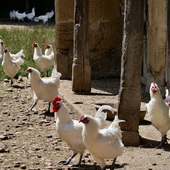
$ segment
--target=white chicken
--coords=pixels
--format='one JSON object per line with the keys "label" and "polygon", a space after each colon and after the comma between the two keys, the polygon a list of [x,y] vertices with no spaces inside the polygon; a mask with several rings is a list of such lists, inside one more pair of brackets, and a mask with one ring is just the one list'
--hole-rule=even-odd
{"label": "white chicken", "polygon": [[[22,57],[26,57],[25,56],[23,52],[23,49],[21,49],[18,53],[14,54],[9,52],[10,56],[13,61],[18,60],[16,59],[21,58],[19,59],[21,62],[21,59],[23,63],[23,61]],[[2,39],[0,39],[0,60],[2,63],[4,51],[4,44]]]}
{"label": "white chicken", "polygon": [[15,12],[16,16],[16,17],[18,20],[19,22],[20,20],[24,21],[24,19],[26,16],[26,12],[20,13],[17,11]]}
{"label": "white chicken", "polygon": [[47,74],[48,77],[48,70],[52,67],[54,66],[54,54],[51,53],[50,55],[44,55],[43,56],[42,51],[39,45],[37,45],[39,44],[35,42],[33,45],[34,49],[33,59],[38,66],[40,68],[41,72],[45,72],[46,70]]}
{"label": "white chicken", "polygon": [[50,108],[51,102],[56,95],[59,95],[59,91],[58,90],[60,83],[60,81],[61,73],[57,72],[58,73],[52,76],[54,77],[45,77],[41,78],[40,73],[37,69],[30,67],[27,68],[27,69],[29,80],[31,84],[31,86],[34,92],[33,102],[32,106],[28,109],[27,113],[31,111],[32,111],[33,107],[38,103],[38,100],[42,100],[48,102],[49,102],[49,106],[47,112],[51,113],[50,112]]}
{"label": "white chicken", "polygon": [[48,15],[42,15],[37,17],[39,21],[40,19],[44,24],[48,22]]}
{"label": "white chicken", "polygon": [[47,18],[50,19],[53,17],[54,13],[54,11],[52,9],[51,11],[46,13],[45,15],[49,17]]}
{"label": "white chicken", "polygon": [[85,126],[84,127],[82,133],[84,143],[86,147],[92,155],[97,163],[98,164],[99,164],[102,169],[106,169],[106,164],[105,159],[113,159],[113,162],[111,168],[112,169],[114,168],[115,162],[117,157],[122,155],[124,150],[124,145],[122,142],[122,133],[120,129],[119,123],[122,122],[126,122],[123,120],[119,120],[117,115],[116,115],[114,120],[110,125],[108,128],[103,128],[101,129],[100,125],[97,119],[89,115],[84,115],[80,118],[80,122],[84,123]]}
{"label": "white chicken", "polygon": [[32,8],[32,12],[27,14],[26,15],[27,19],[31,21],[32,21],[35,16],[35,8],[36,7]]}
{"label": "white chicken", "polygon": [[11,20],[15,20],[16,18],[16,13],[15,12],[17,11],[14,10],[12,11],[10,11],[9,14]]}
{"label": "white chicken", "polygon": [[[56,126],[57,131],[61,139],[67,143],[70,147],[74,153],[66,160],[61,161],[58,163],[69,164],[72,159],[79,153],[80,154],[79,163],[73,166],[80,166],[83,154],[86,148],[85,148],[82,136],[83,124],[81,124],[76,120],[71,119],[70,117],[68,108],[66,107],[61,98],[57,96],[57,97],[54,98],[52,102],[53,106],[53,111],[55,112]],[[105,106],[101,106],[101,108],[97,111],[95,117],[100,121],[98,122],[102,122],[101,120],[105,118],[105,115],[102,111],[105,109],[107,109],[113,112],[113,108],[109,106],[107,106],[103,105]],[[104,114],[103,116],[101,115]]]}
{"label": "white chicken", "polygon": [[14,54],[12,53],[10,53],[10,56],[12,60],[17,60],[19,58],[25,57],[24,52],[23,54],[23,49],[20,50],[20,51]]}
{"label": "white chicken", "polygon": [[146,104],[146,108],[148,113],[149,113],[151,122],[154,127],[161,133],[162,137],[161,141],[157,148],[163,147],[163,145],[167,143],[167,139],[166,134],[170,128],[170,124],[169,109],[168,105],[165,103],[162,97],[159,89],[157,84],[153,82],[152,82],[150,86],[150,91],[149,89],[150,95],[150,99],[149,103]]}
{"label": "white chicken", "polygon": [[13,83],[13,79],[14,77],[18,72],[20,68],[20,65],[25,61],[21,58],[19,58],[16,60],[15,61],[11,59],[10,54],[7,48],[5,49],[4,50],[4,54],[2,64],[2,66],[6,75],[10,77],[11,80],[10,85],[11,87]]}

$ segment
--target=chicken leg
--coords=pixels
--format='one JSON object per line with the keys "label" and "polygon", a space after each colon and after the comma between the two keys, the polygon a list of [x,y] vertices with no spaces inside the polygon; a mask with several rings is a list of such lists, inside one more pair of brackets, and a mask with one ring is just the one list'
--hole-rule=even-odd
{"label": "chicken leg", "polygon": [[160,143],[156,148],[163,148],[164,143],[165,144],[168,144],[166,135],[164,135],[164,137],[163,135]]}
{"label": "chicken leg", "polygon": [[73,158],[77,155],[77,153],[73,153],[68,159],[60,161],[58,164],[68,165]]}
{"label": "chicken leg", "polygon": [[8,85],[10,87],[12,87],[13,83],[13,79],[10,79],[10,81]]}
{"label": "chicken leg", "polygon": [[29,113],[31,111],[33,111],[31,110],[35,107],[38,102],[39,101],[35,100],[32,105],[28,110],[26,113]]}
{"label": "chicken leg", "polygon": [[47,113],[50,113],[51,102],[49,102]]}
{"label": "chicken leg", "polygon": [[[115,164],[116,158],[115,158],[112,163],[111,168],[110,166],[110,170],[114,170],[115,166]],[[102,170],[106,170],[107,168],[107,166],[106,166],[102,168]]]}
{"label": "chicken leg", "polygon": [[[68,159],[60,161],[59,164],[63,163],[61,164],[65,165],[68,165],[73,158],[77,155],[77,153],[73,153]],[[80,167],[83,155],[84,154],[81,154],[79,159],[78,163],[73,165],[73,167]]]}

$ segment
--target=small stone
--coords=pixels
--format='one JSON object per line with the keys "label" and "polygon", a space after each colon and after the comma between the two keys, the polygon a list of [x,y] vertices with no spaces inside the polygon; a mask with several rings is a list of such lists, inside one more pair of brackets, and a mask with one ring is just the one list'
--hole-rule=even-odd
{"label": "small stone", "polygon": [[24,164],[23,163],[20,167],[22,168],[20,169],[26,169],[26,165]]}
{"label": "small stone", "polygon": [[14,162],[14,167],[20,167],[20,162]]}
{"label": "small stone", "polygon": [[6,135],[0,135],[0,140],[7,140],[8,138],[8,136]]}

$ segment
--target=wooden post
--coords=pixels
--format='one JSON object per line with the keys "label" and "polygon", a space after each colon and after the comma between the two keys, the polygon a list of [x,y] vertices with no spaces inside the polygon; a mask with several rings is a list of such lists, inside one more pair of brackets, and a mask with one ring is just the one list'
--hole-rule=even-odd
{"label": "wooden post", "polygon": [[139,118],[141,99],[141,71],[143,52],[143,41],[144,35],[143,31],[144,23],[144,1],[126,0],[125,3],[125,11],[124,26],[124,30],[122,47],[122,51],[121,74],[121,80],[120,85],[119,102],[118,111],[119,119],[123,119],[127,122],[121,124],[121,128],[123,132],[123,143],[127,146],[139,146],[139,134],[138,130],[139,126]]}
{"label": "wooden post", "polygon": [[166,83],[167,81],[166,85],[170,93],[170,1],[168,0],[167,1],[167,48],[166,63]]}
{"label": "wooden post", "polygon": [[147,87],[145,87],[149,90],[150,85],[153,81],[157,83],[161,91],[162,97],[165,93],[165,88],[166,72],[166,68],[167,42],[167,0],[148,0],[148,31],[147,54],[147,81],[146,83]]}
{"label": "wooden post", "polygon": [[90,92],[91,90],[91,68],[89,64],[89,59],[88,40],[88,21],[89,1],[87,0],[74,0],[74,44],[73,55],[72,74],[72,90],[75,92]]}

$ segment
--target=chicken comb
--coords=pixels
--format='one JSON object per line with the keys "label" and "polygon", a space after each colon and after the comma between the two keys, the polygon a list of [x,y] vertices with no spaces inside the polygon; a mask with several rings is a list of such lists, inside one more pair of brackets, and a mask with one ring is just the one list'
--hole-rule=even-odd
{"label": "chicken comb", "polygon": [[153,81],[152,83],[155,89],[157,87],[155,83]]}
{"label": "chicken comb", "polygon": [[47,44],[45,45],[48,50],[50,48],[50,44]]}
{"label": "chicken comb", "polygon": [[35,41],[33,44],[33,47],[37,47],[37,43]]}
{"label": "chicken comb", "polygon": [[58,101],[62,101],[62,99],[58,96],[56,96],[52,101],[53,105]]}
{"label": "chicken comb", "polygon": [[6,47],[4,50],[4,53],[7,53],[8,49]]}

